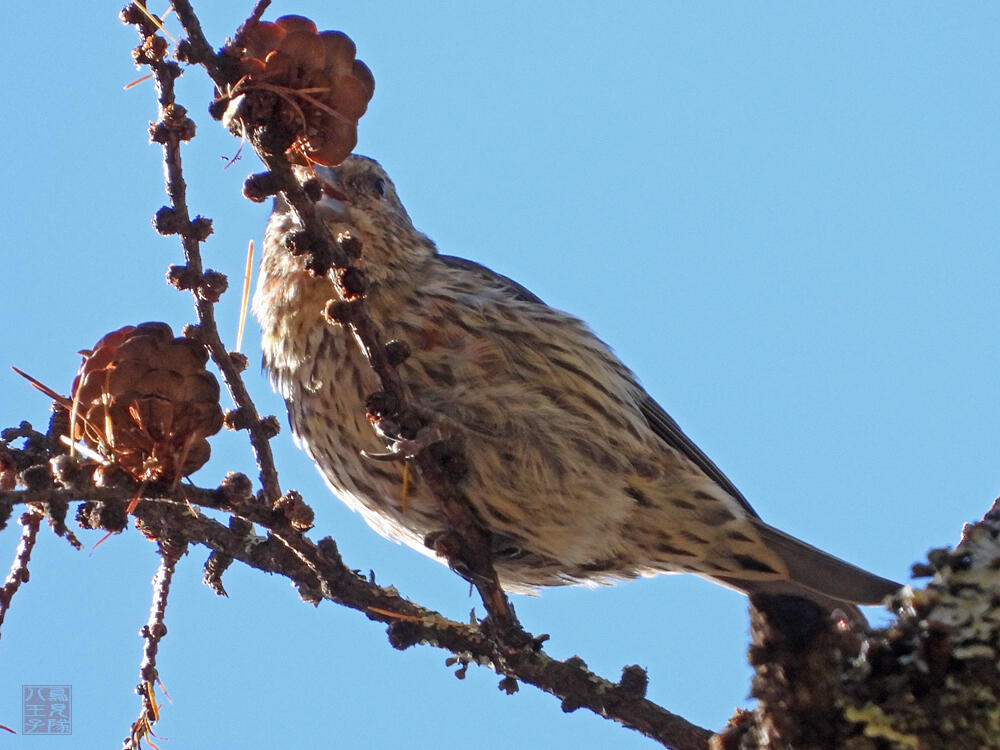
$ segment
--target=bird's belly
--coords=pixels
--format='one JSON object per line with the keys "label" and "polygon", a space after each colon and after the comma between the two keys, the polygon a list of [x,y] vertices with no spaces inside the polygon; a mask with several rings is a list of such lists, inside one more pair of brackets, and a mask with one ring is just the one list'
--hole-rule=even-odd
{"label": "bird's belly", "polygon": [[[506,587],[515,591],[545,585],[629,577],[650,572],[650,559],[629,543],[630,527],[643,524],[645,510],[635,487],[680,480],[662,475],[664,465],[653,456],[662,449],[613,424],[570,419],[565,407],[543,389],[526,389],[524,382],[497,372],[465,389],[451,382],[444,388],[429,374],[446,370],[448,362],[420,350],[404,365],[403,380],[411,387],[419,407],[431,413],[446,433],[460,439],[469,470],[460,487],[480,521],[496,536],[496,566]],[[404,543],[425,554],[432,554],[423,542],[427,535],[447,528],[437,500],[412,469],[408,473],[401,461],[379,461],[362,454],[383,454],[388,450],[367,419],[364,402],[378,388],[369,366],[344,332],[328,327],[312,340],[306,356],[283,358],[296,366],[272,368],[272,375],[286,400],[294,436],[314,460],[332,491],[381,535]],[[658,495],[649,490],[645,502]],[[672,569],[661,562],[657,570]]]}

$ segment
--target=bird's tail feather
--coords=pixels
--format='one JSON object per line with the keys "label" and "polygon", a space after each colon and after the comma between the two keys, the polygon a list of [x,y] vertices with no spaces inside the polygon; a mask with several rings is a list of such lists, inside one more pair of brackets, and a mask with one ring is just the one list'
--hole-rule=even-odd
{"label": "bird's tail feather", "polygon": [[901,588],[901,584],[873,574],[822,551],[754,518],[754,523],[765,545],[783,560],[788,570],[788,578],[772,580],[746,580],[733,577],[712,577],[726,585],[751,594],[786,595],[803,597],[813,600],[829,610],[837,608],[856,612],[855,604],[877,605],[887,596]]}

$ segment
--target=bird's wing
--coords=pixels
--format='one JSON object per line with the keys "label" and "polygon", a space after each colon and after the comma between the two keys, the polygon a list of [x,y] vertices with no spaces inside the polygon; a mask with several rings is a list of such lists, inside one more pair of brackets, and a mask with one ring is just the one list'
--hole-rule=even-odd
{"label": "bird's wing", "polygon": [[[683,432],[679,426],[656,401],[637,384],[641,394],[639,406],[642,414],[653,431],[670,446],[689,459],[710,478],[738,501],[752,517],[759,517],[738,489],[693,441]],[[448,266],[476,273],[493,283],[510,291],[514,298],[523,301],[545,305],[540,298],[516,282],[476,262],[454,256],[438,255],[438,259]]]}
{"label": "bird's wing", "polygon": [[693,462],[704,473],[727,492],[740,502],[747,512],[754,517],[758,516],[743,495],[716,465],[682,430],[673,418],[646,392],[642,390],[642,399],[640,403],[641,412],[654,432],[669,445],[680,452]]}
{"label": "bird's wing", "polygon": [[473,261],[455,256],[440,255],[436,258],[451,268],[458,268],[478,274],[494,283],[509,290],[515,298],[521,301],[544,304],[540,298],[521,285],[509,278]]}

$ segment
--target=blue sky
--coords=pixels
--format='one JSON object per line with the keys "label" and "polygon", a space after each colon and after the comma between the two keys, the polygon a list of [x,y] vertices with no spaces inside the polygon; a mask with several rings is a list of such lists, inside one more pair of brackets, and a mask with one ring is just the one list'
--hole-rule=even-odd
{"label": "blue sky", "polygon": [[[448,253],[476,259],[520,281],[546,301],[587,319],[769,522],[847,559],[900,581],[928,548],[955,542],[962,523],[980,517],[1000,488],[998,301],[1000,7],[995,4],[863,3],[379,3],[340,4],[275,2],[267,17],[296,12],[351,35],[378,82],[357,149],[384,163],[416,223]],[[164,271],[182,258],[177,241],[154,234],[149,218],[164,201],[158,150],[147,143],[146,127],[156,113],[150,84],[126,92],[135,35],[116,21],[117,4],[13,4],[4,12],[10,29],[0,59],[9,112],[0,121],[5,301],[0,382],[0,423],[47,422],[47,402],[5,367],[13,363],[57,389],[68,391],[82,349],[122,324],[164,319],[177,329],[194,318],[190,297],[164,285]],[[529,687],[508,698],[491,672],[473,669],[459,682],[434,649],[392,651],[381,628],[351,610],[303,605],[287,582],[235,566],[226,576],[229,599],[216,598],[200,581],[205,552],[197,548],[179,565],[158,665],[173,699],[156,730],[175,747],[453,747],[640,748],[651,743],[585,712],[563,715],[556,700]],[[137,714],[135,685],[156,557],[152,545],[130,531],[88,555],[45,533],[36,549],[31,582],[19,592],[0,639],[0,723],[19,727],[19,684],[71,684],[74,688],[74,739],[10,738],[4,744],[41,749],[114,746]],[[686,575],[597,589],[562,589],[514,601],[527,629],[551,634],[550,654],[582,656],[598,672],[614,678],[625,663],[649,668],[652,699],[698,723],[718,728],[748,694],[745,600],[736,594]],[[204,113],[211,93],[205,77],[193,69],[180,82],[179,98],[199,124],[199,136],[183,151],[192,211],[216,222],[203,256],[235,286],[217,308],[224,334],[234,340],[246,243],[261,237],[268,210],[240,199],[241,180],[258,167],[251,155],[224,171],[238,144]],[[347,562],[427,605],[460,619],[477,603],[448,569],[378,537],[331,496],[285,430],[274,443],[284,487],[299,489],[317,511],[316,536],[334,535]],[[229,469],[253,470],[242,434],[213,439],[214,459],[195,479],[211,486]],[[221,44],[252,3],[197,2],[210,39]],[[262,412],[284,415],[283,406],[253,367],[247,377]],[[12,557],[16,532],[0,534],[0,566]],[[255,362],[259,336],[253,322],[243,347]]]}

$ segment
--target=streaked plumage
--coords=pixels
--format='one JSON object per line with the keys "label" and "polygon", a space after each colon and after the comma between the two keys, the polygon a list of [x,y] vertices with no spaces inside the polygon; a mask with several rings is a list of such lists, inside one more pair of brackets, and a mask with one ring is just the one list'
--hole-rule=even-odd
{"label": "streaked plumage", "polygon": [[[470,471],[462,486],[480,520],[496,535],[495,564],[505,588],[514,592],[574,582],[602,582],[663,572],[692,572],[744,591],[803,595],[830,607],[847,602],[876,603],[899,585],[847,564],[763,523],[726,476],[697,448],[619,360],[579,319],[549,307],[520,285],[473,262],[438,254],[432,241],[414,228],[388,177],[375,161],[353,155],[337,169],[317,168],[318,176],[331,187],[318,207],[331,228],[345,221],[364,243],[360,262],[369,279],[368,309],[387,337],[405,340],[413,351],[400,370],[417,403],[462,440]],[[269,223],[254,309],[263,329],[265,366],[287,403],[292,430],[336,494],[380,533],[428,554],[423,537],[445,527],[434,497],[416,479],[404,501],[401,465],[365,459],[360,452],[385,450],[365,418],[364,399],[377,389],[374,377],[346,331],[324,322],[322,308],[336,294],[330,281],[308,276],[302,259],[287,252],[281,238],[297,227],[280,198]]]}

